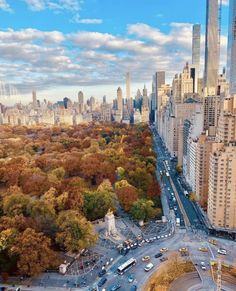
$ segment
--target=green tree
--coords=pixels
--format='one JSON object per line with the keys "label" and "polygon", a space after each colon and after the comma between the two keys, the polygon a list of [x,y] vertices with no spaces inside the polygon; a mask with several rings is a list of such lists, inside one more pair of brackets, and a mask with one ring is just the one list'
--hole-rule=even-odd
{"label": "green tree", "polygon": [[88,192],[84,192],[84,202],[83,211],[88,220],[92,220],[91,221],[95,220],[99,218],[103,218],[107,212],[109,208],[114,208],[113,201],[113,197],[111,192],[101,191],[97,191],[91,192],[93,191],[86,191]]}
{"label": "green tree", "polygon": [[97,239],[97,236],[94,231],[93,226],[90,222],[77,211],[73,210],[69,210],[67,211],[63,211],[60,213],[56,222],[57,223],[58,231],[56,237],[56,241],[63,247],[68,251],[76,252],[94,245]]}
{"label": "green tree", "polygon": [[154,208],[154,202],[150,200],[142,199],[140,199],[135,202],[134,202],[132,207],[130,211],[130,213],[134,219],[139,220],[148,221],[148,220],[153,218],[158,214],[159,210],[156,208]]}
{"label": "green tree", "polygon": [[141,168],[139,167],[134,170],[135,171],[131,171],[128,173],[129,179],[128,177],[128,182],[135,187],[143,192],[144,196],[145,195],[147,191],[149,186],[152,182],[153,180],[152,175],[147,172],[145,168]]}

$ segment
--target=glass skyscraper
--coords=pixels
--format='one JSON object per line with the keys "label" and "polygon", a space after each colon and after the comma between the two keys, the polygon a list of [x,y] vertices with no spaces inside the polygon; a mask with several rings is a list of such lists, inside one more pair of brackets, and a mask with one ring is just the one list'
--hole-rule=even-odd
{"label": "glass skyscraper", "polygon": [[230,82],[230,91],[231,95],[236,93],[236,0],[230,0],[229,15],[229,23],[228,42],[228,53],[227,72],[227,76]]}
{"label": "glass skyscraper", "polygon": [[219,55],[219,30],[218,7],[218,0],[207,0],[206,26],[205,52],[205,59],[204,80],[204,84],[207,89],[213,88],[217,88],[218,77]]}

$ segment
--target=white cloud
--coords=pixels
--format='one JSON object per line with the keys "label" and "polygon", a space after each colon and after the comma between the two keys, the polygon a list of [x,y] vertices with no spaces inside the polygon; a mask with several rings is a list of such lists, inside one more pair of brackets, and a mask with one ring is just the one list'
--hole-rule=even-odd
{"label": "white cloud", "polygon": [[0,31],[0,38],[1,42],[28,42],[36,40],[41,40],[48,43],[59,43],[63,41],[64,40],[64,36],[61,32],[57,31],[54,31],[46,32],[30,28],[26,29],[24,29],[19,31],[15,31],[11,29],[9,29],[6,31]]}
{"label": "white cloud", "polygon": [[[0,31],[0,80],[12,80],[22,92],[31,91],[33,87],[39,90],[54,88],[76,86],[84,86],[118,84],[120,85],[126,72],[131,71],[133,82],[149,82],[153,73],[158,70],[166,70],[168,79],[171,79],[175,73],[179,73],[182,69],[186,61],[191,62],[191,45],[192,25],[188,23],[171,23],[167,33],[143,23],[128,25],[126,36],[119,36],[106,33],[86,31],[81,31],[71,34],[64,34],[58,31],[52,31],[46,32],[34,29],[25,29],[17,31],[12,30]],[[224,35],[222,38],[222,54],[221,65],[224,64],[226,53],[227,39]],[[202,36],[202,56],[204,49],[204,36]]]}
{"label": "white cloud", "polygon": [[13,12],[13,11],[10,6],[6,1],[7,0],[0,0],[0,10],[2,10],[8,12]]}
{"label": "white cloud", "polygon": [[96,19],[98,18],[92,19],[88,18],[84,19],[81,18],[79,14],[77,14],[73,17],[72,21],[76,23],[85,24],[102,24],[103,22],[103,20],[101,19]]}
{"label": "white cloud", "polygon": [[49,9],[55,11],[62,11],[64,10],[72,12],[78,12],[80,9],[80,5],[81,7],[82,0],[24,0],[30,9],[34,11],[40,11],[45,9]]}
{"label": "white cloud", "polygon": [[103,20],[101,19],[82,19],[78,20],[78,23],[85,24],[102,24],[103,22]]}
{"label": "white cloud", "polygon": [[229,4],[229,0],[222,0],[222,5],[228,6]]}
{"label": "white cloud", "polygon": [[39,11],[44,10],[46,6],[45,5],[45,1],[43,0],[25,0],[26,4],[28,5],[31,10],[35,11]]}

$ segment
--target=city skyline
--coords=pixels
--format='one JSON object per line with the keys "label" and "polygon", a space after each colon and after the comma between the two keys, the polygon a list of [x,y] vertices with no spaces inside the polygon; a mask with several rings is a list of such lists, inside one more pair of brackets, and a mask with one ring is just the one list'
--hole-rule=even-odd
{"label": "city skyline", "polygon": [[[205,18],[200,7],[205,7],[205,1],[184,1],[179,8],[177,0],[169,2],[177,13],[173,14],[165,3],[151,1],[146,5],[136,4],[131,0],[127,2],[119,1],[119,5],[113,8],[106,0],[99,3],[93,0],[83,1],[46,1],[40,0],[36,1],[24,0],[18,2],[1,0],[0,5],[0,15],[2,22],[0,30],[1,38],[1,44],[0,48],[2,68],[0,72],[0,80],[8,83],[15,84],[21,96],[21,101],[29,102],[32,90],[36,90],[40,98],[50,98],[54,101],[65,96],[72,98],[81,89],[88,98],[92,95],[99,98],[106,94],[109,100],[115,97],[115,90],[119,86],[125,89],[125,73],[129,71],[132,77],[131,94],[134,98],[134,93],[146,83],[150,92],[151,89],[151,76],[156,71],[166,71],[166,80],[170,83],[175,73],[181,70],[186,61],[191,62],[192,30],[192,24],[201,23],[201,75],[203,68]],[[222,32],[221,67],[226,65],[226,54],[228,22],[228,2],[223,0]],[[130,14],[124,7],[130,8],[137,12]],[[122,14],[122,19],[118,18],[118,14]],[[22,14],[26,16],[24,20],[21,16]],[[182,13],[187,10],[190,13]]]}

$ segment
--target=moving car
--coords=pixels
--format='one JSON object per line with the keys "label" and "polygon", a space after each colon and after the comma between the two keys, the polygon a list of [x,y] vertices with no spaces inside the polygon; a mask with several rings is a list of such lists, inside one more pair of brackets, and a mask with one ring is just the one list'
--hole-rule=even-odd
{"label": "moving car", "polygon": [[167,261],[169,259],[167,257],[163,257],[159,260],[162,262]]}
{"label": "moving car", "polygon": [[100,287],[104,285],[106,283],[107,279],[108,278],[103,277],[98,283],[98,287]]}
{"label": "moving car", "polygon": [[149,263],[149,265],[148,263],[144,269],[147,273],[149,271],[155,266],[151,263]]}
{"label": "moving car", "polygon": [[205,262],[201,261],[203,262],[200,263],[201,269],[205,271],[206,270],[206,266]]}
{"label": "moving car", "polygon": [[183,247],[179,249],[179,251],[182,257],[183,256],[188,256],[189,254],[189,252],[187,248]]}
{"label": "moving car", "polygon": [[131,283],[134,281],[134,274],[130,274],[128,277],[128,282]]}
{"label": "moving car", "polygon": [[157,253],[155,256],[155,258],[158,258],[163,256],[163,254],[161,253]]}
{"label": "moving car", "polygon": [[183,247],[179,249],[179,252],[187,252],[189,250],[185,247]]}
{"label": "moving car", "polygon": [[115,291],[119,289],[121,287],[120,283],[115,283],[117,284],[112,285],[109,290],[111,291]]}
{"label": "moving car", "polygon": [[199,247],[199,249],[198,250],[202,252],[208,252],[208,248],[206,247]]}
{"label": "moving car", "polygon": [[217,253],[218,251],[218,254],[226,255],[227,253],[228,252],[224,249],[220,248],[221,249],[218,249]]}
{"label": "moving car", "polygon": [[144,256],[142,259],[143,262],[146,262],[150,260],[150,256]]}
{"label": "moving car", "polygon": [[218,245],[218,242],[217,241],[213,239],[209,239],[208,242],[214,245]]}
{"label": "moving car", "polygon": [[98,273],[98,276],[101,277],[106,274],[106,270],[104,269],[102,270]]}

